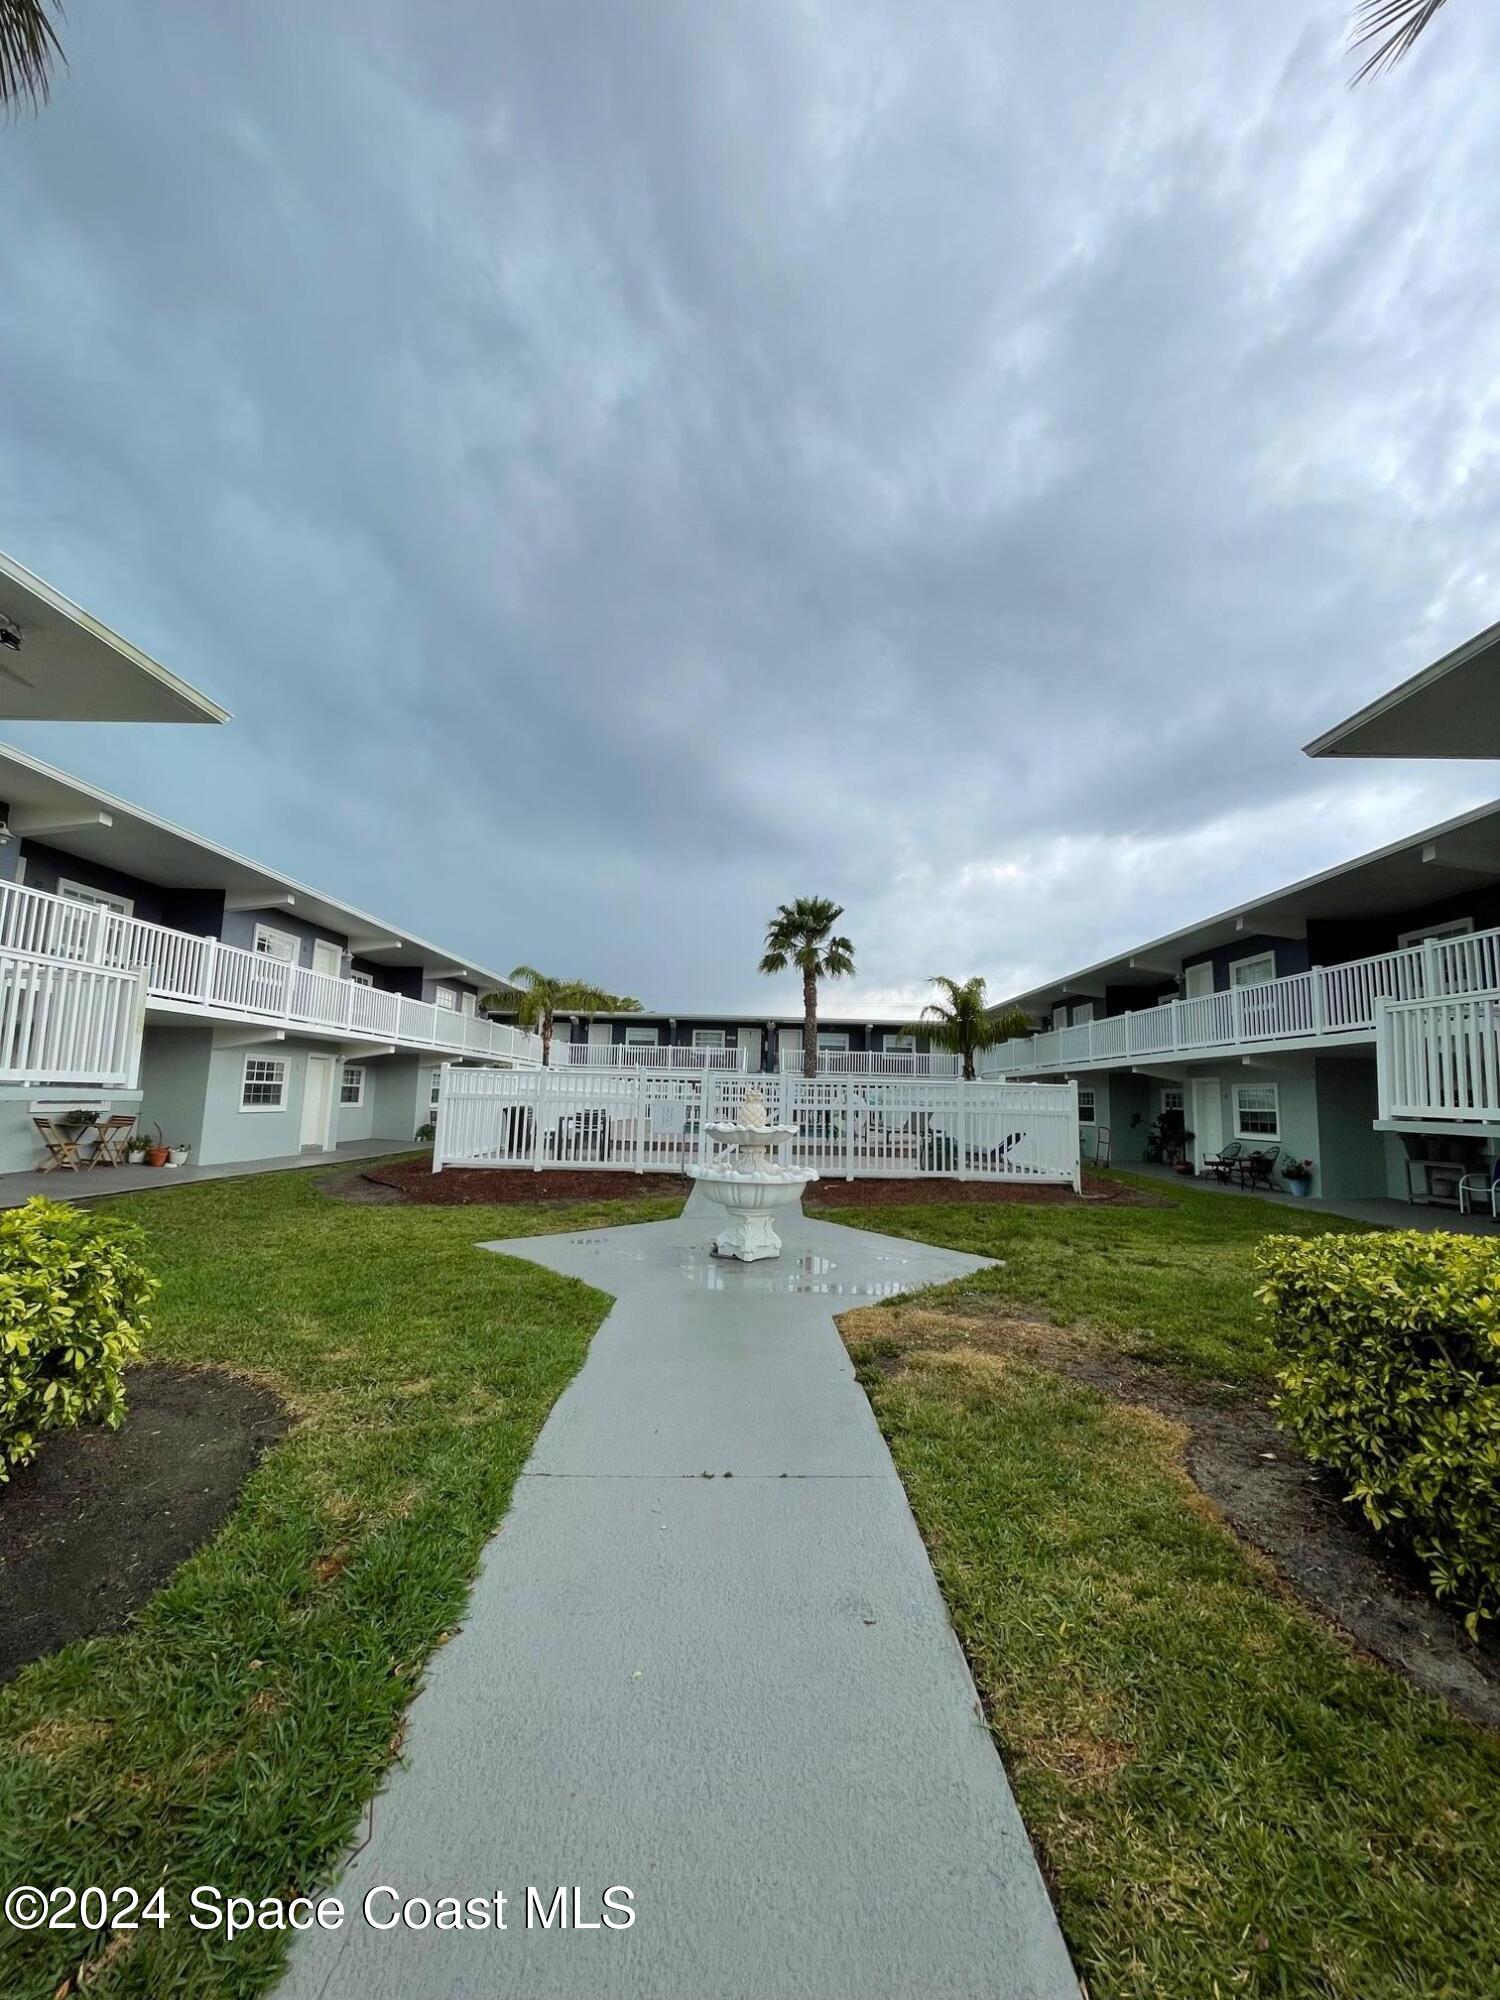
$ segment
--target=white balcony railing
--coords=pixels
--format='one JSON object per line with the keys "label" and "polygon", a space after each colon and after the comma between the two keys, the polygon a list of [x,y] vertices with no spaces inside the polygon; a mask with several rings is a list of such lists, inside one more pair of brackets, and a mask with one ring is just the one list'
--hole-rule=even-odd
{"label": "white balcony railing", "polygon": [[1500,996],[1380,1002],[1377,1039],[1377,1099],[1381,1119],[1500,1125]]}
{"label": "white balcony railing", "polygon": [[748,1069],[748,1051],[736,1048],[707,1048],[661,1044],[621,1044],[569,1043],[553,1040],[550,1059],[555,1067],[691,1071],[719,1070],[742,1071]]}
{"label": "white balcony railing", "polygon": [[140,974],[66,958],[46,957],[0,947],[0,1081],[8,1083],[52,1083],[94,1088],[134,1088],[137,1080],[145,986]]}
{"label": "white balcony railing", "polygon": [[[830,1075],[953,1078],[962,1075],[962,1059],[947,1052],[921,1053],[910,1051],[847,1051],[822,1049],[817,1052],[817,1075]],[[796,1049],[781,1049],[779,1057],[780,1072],[785,1075],[803,1074],[803,1051]]]}
{"label": "white balcony railing", "polygon": [[277,958],[26,887],[0,883],[0,952],[11,950],[73,965],[92,966],[115,973],[143,973],[148,998],[217,1015],[250,1016],[367,1039],[532,1065],[540,1060],[540,1038],[525,1031],[294,965]]}
{"label": "white balcony railing", "polygon": [[1266,982],[1203,995],[998,1044],[979,1059],[985,1076],[1020,1075],[1128,1062],[1132,1059],[1269,1043],[1310,1043],[1374,1039],[1380,1006],[1500,992],[1500,928],[1423,943],[1356,961],[1320,967]]}

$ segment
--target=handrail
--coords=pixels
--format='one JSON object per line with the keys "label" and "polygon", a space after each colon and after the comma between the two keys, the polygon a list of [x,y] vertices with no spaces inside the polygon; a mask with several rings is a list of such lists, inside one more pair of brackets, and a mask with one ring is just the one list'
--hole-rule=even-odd
{"label": "handrail", "polygon": [[254,1016],[369,1039],[530,1064],[540,1060],[540,1038],[508,1025],[450,1010],[223,942],[15,883],[0,883],[0,950],[59,963],[142,975],[147,998],[219,1013]]}
{"label": "handrail", "polygon": [[1320,966],[1268,981],[1160,1003],[1154,1006],[995,1045],[980,1058],[980,1072],[990,1076],[1033,1073],[1168,1054],[1188,1054],[1255,1043],[1335,1040],[1350,1035],[1373,1037],[1382,1004],[1461,998],[1500,991],[1500,927],[1421,943],[1361,959]]}

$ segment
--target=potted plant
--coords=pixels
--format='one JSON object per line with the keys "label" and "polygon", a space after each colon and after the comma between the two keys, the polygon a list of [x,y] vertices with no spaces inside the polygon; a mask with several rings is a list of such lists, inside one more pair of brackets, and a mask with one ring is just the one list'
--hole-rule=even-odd
{"label": "potted plant", "polygon": [[167,1164],[174,1168],[179,1168],[187,1164],[192,1150],[191,1142],[179,1142],[172,1145],[169,1149]]}
{"label": "potted plant", "polygon": [[1188,1149],[1194,1137],[1193,1133],[1186,1129],[1183,1112],[1175,1107],[1162,1110],[1149,1129],[1146,1150],[1146,1160],[1171,1164],[1178,1174],[1189,1174],[1192,1170]]}
{"label": "potted plant", "polygon": [[126,1153],[128,1158],[138,1164],[144,1162],[150,1147],[150,1139],[146,1133],[138,1128],[129,1135],[126,1144]]}
{"label": "potted plant", "polygon": [[168,1163],[170,1155],[159,1124],[152,1127],[155,1134],[155,1143],[148,1145],[146,1156],[147,1164],[153,1168],[165,1167]]}
{"label": "potted plant", "polygon": [[435,1123],[429,1122],[418,1127],[415,1134],[415,1142],[425,1144],[435,1142],[436,1128]]}
{"label": "potted plant", "polygon": [[1288,1156],[1281,1168],[1282,1179],[1288,1193],[1303,1199],[1309,1195],[1316,1163],[1307,1159],[1298,1159]]}

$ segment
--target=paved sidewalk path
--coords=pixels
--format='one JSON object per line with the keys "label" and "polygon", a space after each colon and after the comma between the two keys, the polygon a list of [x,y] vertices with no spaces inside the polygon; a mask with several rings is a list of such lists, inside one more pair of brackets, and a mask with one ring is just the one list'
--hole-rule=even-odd
{"label": "paved sidewalk path", "polygon": [[[584,1279],[617,1298],[579,1374],[551,1414],[483,1566],[461,1634],[439,1653],[412,1713],[404,1764],[375,1805],[373,1836],[336,1885],[351,1913],[342,1930],[301,1939],[281,2000],[498,2000],[498,1996],[652,2000],[1076,2000],[1077,1989],[1054,1916],[898,1478],[832,1322],[849,1305],[970,1273],[982,1260],[791,1215],[780,1261],[724,1267],[706,1254],[719,1215],[697,1196],[679,1221],[487,1245]],[[505,1932],[371,1931],[358,1906],[376,1884],[421,1897],[508,1895]],[[626,1931],[525,1930],[526,1889],[579,1885],[583,1915],[598,1920],[603,1890],[619,1883],[634,1891],[635,1925]]]}

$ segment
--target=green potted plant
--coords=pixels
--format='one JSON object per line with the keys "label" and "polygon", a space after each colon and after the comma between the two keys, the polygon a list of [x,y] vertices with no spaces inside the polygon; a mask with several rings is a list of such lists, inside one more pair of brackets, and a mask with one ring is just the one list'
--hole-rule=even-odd
{"label": "green potted plant", "polygon": [[1288,1156],[1280,1170],[1283,1182],[1288,1192],[1296,1197],[1304,1198],[1309,1195],[1316,1164],[1308,1159],[1299,1159]]}
{"label": "green potted plant", "polygon": [[191,1142],[178,1142],[171,1145],[168,1152],[168,1165],[174,1168],[180,1168],[188,1163],[192,1149]]}
{"label": "green potted plant", "polygon": [[145,1161],[151,1142],[147,1134],[138,1128],[129,1135],[126,1144],[127,1158],[139,1164]]}
{"label": "green potted plant", "polygon": [[435,1123],[428,1122],[417,1128],[415,1135],[415,1142],[425,1144],[435,1142],[436,1128]]}

